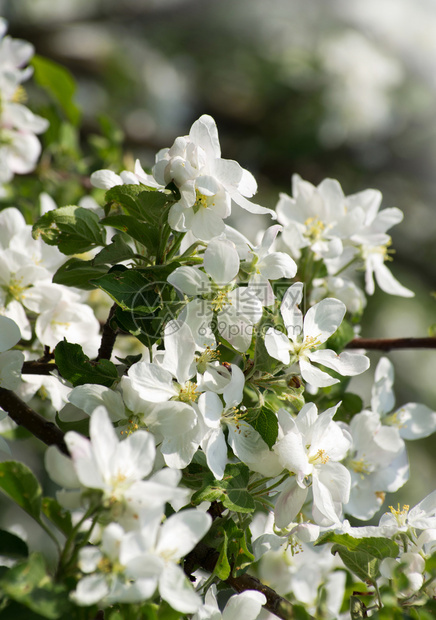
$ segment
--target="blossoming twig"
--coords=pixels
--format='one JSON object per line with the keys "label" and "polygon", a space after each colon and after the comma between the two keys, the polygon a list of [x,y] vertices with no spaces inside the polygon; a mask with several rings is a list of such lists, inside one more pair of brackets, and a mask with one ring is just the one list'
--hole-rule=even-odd
{"label": "blossoming twig", "polygon": [[[264,605],[265,609],[283,620],[292,620],[296,617],[291,603],[279,595],[272,589],[264,584],[258,579],[247,574],[237,577],[230,576],[226,581],[237,593],[249,590],[255,590],[264,594],[267,600],[266,604]],[[185,562],[185,573],[189,574],[193,570],[199,566],[212,574],[219,557],[219,553],[210,547],[200,542],[195,547],[186,557]],[[314,618],[309,615],[308,618]]]}

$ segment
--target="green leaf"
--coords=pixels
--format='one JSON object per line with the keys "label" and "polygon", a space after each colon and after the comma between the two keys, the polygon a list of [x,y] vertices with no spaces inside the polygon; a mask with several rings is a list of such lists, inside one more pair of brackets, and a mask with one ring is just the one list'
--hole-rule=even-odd
{"label": "green leaf", "polygon": [[361,398],[357,395],[350,392],[347,392],[343,394],[340,407],[339,406],[338,410],[334,420],[339,421],[337,420],[349,422],[354,415],[362,411],[363,407],[363,402]]}
{"label": "green leaf", "polygon": [[327,532],[316,541],[315,545],[319,545],[327,543],[334,543],[343,546],[351,551],[356,550],[364,552],[380,560],[387,557],[396,558],[399,553],[399,548],[397,543],[389,539],[378,537],[354,538],[348,534],[338,534],[331,532]]}
{"label": "green leaf", "polygon": [[73,527],[70,513],[65,510],[54,498],[48,497],[44,497],[42,501],[42,510],[45,516],[67,537],[71,534]]}
{"label": "green leaf", "polygon": [[230,464],[226,466],[223,478],[219,483],[220,487],[224,490],[224,494],[221,500],[224,506],[229,509],[238,512],[246,513],[253,512],[255,507],[253,498],[247,489],[249,478],[249,469],[245,465],[237,464]]}
{"label": "green leaf", "polygon": [[71,604],[68,597],[69,593],[65,587],[54,582],[47,569],[43,555],[39,553],[33,553],[27,561],[14,566],[0,579],[0,587],[7,596],[46,618],[53,620],[60,618],[66,618],[71,609]]}
{"label": "green leaf", "polygon": [[76,89],[76,84],[72,75],[66,68],[47,58],[35,54],[31,62],[34,69],[34,76],[36,83],[49,93],[54,100],[58,103],[68,119],[71,123],[77,126],[79,124],[81,114],[79,109],[73,101]]}
{"label": "green leaf", "polygon": [[160,229],[158,226],[154,227],[148,223],[144,223],[140,221],[135,217],[128,215],[112,215],[101,220],[101,225],[110,226],[124,232],[147,248],[150,254],[155,256],[158,248],[160,237]]}
{"label": "green leaf", "polygon": [[22,463],[14,461],[5,461],[0,463],[0,488],[16,502],[21,508],[38,521],[40,520],[41,502],[41,488],[37,480],[29,468]]}
{"label": "green leaf", "polygon": [[387,539],[374,537],[370,537],[361,539],[356,539],[347,534],[342,534],[328,533],[320,537],[316,544],[334,543],[330,553],[334,554],[338,553],[347,568],[363,581],[374,583],[379,575],[379,565],[381,560],[387,557],[397,557],[399,552],[399,547],[394,541]]}
{"label": "green leaf", "polygon": [[225,507],[236,512],[247,513],[253,512],[255,507],[254,501],[247,488],[249,477],[249,470],[245,465],[239,464],[229,464],[225,469],[224,475],[222,480],[216,480],[212,474],[207,473],[204,475],[203,486],[200,490],[193,494],[191,500],[194,504],[198,504],[204,501],[221,501]]}
{"label": "green leaf", "polygon": [[88,357],[84,354],[81,346],[77,344],[69,343],[65,340],[57,344],[55,351],[55,361],[61,376],[71,383],[74,387],[88,383],[103,385],[110,388],[118,378],[118,374],[116,366],[108,360],[103,359],[95,363],[90,361]]}
{"label": "green leaf", "polygon": [[34,225],[31,233],[36,240],[40,235],[46,244],[51,245],[57,245],[60,251],[67,255],[86,252],[94,247],[105,245],[105,236],[104,231],[99,224],[99,219],[97,215],[91,211],[82,207],[74,206],[66,206],[45,213]]}
{"label": "green leaf", "polygon": [[10,532],[4,530],[0,530],[0,556],[5,556],[9,558],[18,559],[26,558],[28,555],[28,547],[26,543],[20,538],[14,534]]}
{"label": "green leaf", "polygon": [[219,557],[213,571],[214,573],[220,580],[225,581],[230,575],[231,569],[228,557],[227,558],[228,542],[227,534],[223,530],[223,541],[220,546]]}
{"label": "green leaf", "polygon": [[255,415],[248,415],[245,419],[259,434],[271,450],[277,439],[278,433],[278,419],[276,413],[268,407],[264,406],[259,410],[257,410]]}
{"label": "green leaf", "polygon": [[122,310],[130,310],[140,314],[150,314],[154,312],[163,305],[159,293],[159,289],[136,269],[126,269],[124,270],[112,270],[102,277],[92,280],[93,284],[104,291],[119,305]]}
{"label": "green leaf", "polygon": [[142,185],[123,185],[111,188],[106,194],[105,198],[108,203],[114,202],[123,206],[129,214],[138,220],[149,223],[154,227],[159,227],[163,222],[166,217],[169,206],[174,203],[172,195],[168,193],[160,192]]}
{"label": "green leaf", "polygon": [[112,242],[101,250],[94,258],[92,262],[93,265],[112,264],[116,264],[123,261],[128,260],[134,257],[134,252],[124,240],[121,234],[117,234],[112,237]]}
{"label": "green leaf", "polygon": [[88,282],[92,279],[107,273],[108,268],[104,265],[96,266],[93,260],[86,261],[75,258],[71,258],[62,265],[55,273],[52,281],[57,284],[61,284],[67,286],[80,288],[86,290],[91,290],[96,287]]}
{"label": "green leaf", "polygon": [[342,352],[347,344],[355,338],[355,333],[352,325],[347,320],[343,320],[341,324],[334,334],[327,340],[327,348],[334,350],[338,354]]}
{"label": "green leaf", "polygon": [[175,610],[166,602],[162,601],[159,606],[158,614],[157,616],[158,620],[178,620],[182,617],[181,613]]}

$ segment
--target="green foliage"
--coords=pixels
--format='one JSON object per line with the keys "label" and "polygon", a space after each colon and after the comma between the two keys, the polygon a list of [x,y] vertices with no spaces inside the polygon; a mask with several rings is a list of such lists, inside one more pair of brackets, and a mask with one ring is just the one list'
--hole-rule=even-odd
{"label": "green foliage", "polygon": [[216,480],[211,472],[205,472],[202,478],[203,482],[202,488],[193,495],[191,500],[194,505],[199,504],[204,501],[220,501],[225,507],[237,512],[245,513],[249,513],[253,512],[255,507],[253,498],[247,489],[249,478],[249,469],[244,465],[238,465],[228,464],[225,469],[224,475],[222,480]]}
{"label": "green foliage", "polygon": [[0,530],[0,556],[4,556],[8,558],[15,559],[20,559],[28,557],[28,547],[26,543],[20,538],[14,534],[10,532],[4,530]]}
{"label": "green foliage", "polygon": [[66,617],[72,607],[68,597],[68,591],[64,586],[55,583],[48,571],[43,554],[33,552],[27,560],[14,566],[0,579],[0,589],[10,598],[46,618],[53,620]]}
{"label": "green foliage", "polygon": [[90,280],[98,277],[106,273],[108,269],[106,265],[96,265],[95,261],[91,260],[88,261],[75,258],[71,258],[64,263],[56,272],[53,277],[52,281],[57,284],[61,284],[67,286],[80,288],[86,290],[91,290],[96,287],[90,283]]}
{"label": "green foliage", "polygon": [[379,568],[380,561],[387,557],[396,558],[399,553],[399,547],[394,541],[383,538],[372,537],[356,539],[347,534],[336,534],[332,532],[328,532],[320,537],[316,543],[316,545],[328,543],[333,543],[331,551],[332,555],[338,553],[347,568],[361,580],[367,582],[374,583],[380,573]]}
{"label": "green foliage", "polygon": [[5,461],[0,463],[0,488],[27,513],[39,522],[41,509],[41,498],[42,492],[39,483],[29,468],[22,463],[14,461]]}
{"label": "green foliage", "polygon": [[151,314],[161,307],[161,301],[153,285],[139,270],[127,269],[121,266],[117,266],[117,268],[110,271],[105,275],[93,280],[92,284],[104,291],[119,305],[122,310],[129,310],[142,315]]}
{"label": "green foliage", "polygon": [[122,234],[115,234],[112,238],[111,243],[105,247],[96,255],[92,261],[93,265],[97,266],[99,265],[110,264],[114,265],[120,262],[133,258],[135,255],[131,248],[124,240]]}
{"label": "green foliage", "polygon": [[67,537],[71,534],[73,527],[70,513],[65,510],[53,497],[43,497],[41,507],[42,511],[47,518]]}
{"label": "green foliage", "polygon": [[355,333],[353,328],[351,324],[345,319],[344,319],[334,334],[328,339],[326,344],[327,348],[331,349],[338,354],[340,354],[348,343],[355,338]]}
{"label": "green foliage", "polygon": [[51,97],[58,105],[69,121],[74,125],[79,125],[81,115],[79,109],[73,101],[76,89],[75,81],[72,75],[66,68],[47,58],[35,54],[31,62],[34,68],[34,76],[35,80]]}
{"label": "green foliage", "polygon": [[61,376],[71,383],[74,387],[88,383],[103,385],[110,388],[118,378],[118,373],[115,365],[108,360],[104,359],[97,362],[91,362],[88,357],[84,354],[81,346],[77,344],[69,343],[65,340],[58,343],[55,349],[55,361]]}
{"label": "green foliage", "polygon": [[252,426],[259,434],[271,450],[277,439],[278,433],[278,419],[276,414],[273,410],[266,406],[265,406],[260,409],[256,410],[252,413],[250,413],[243,419]]}
{"label": "green foliage", "polygon": [[105,237],[103,229],[99,226],[99,219],[97,215],[88,209],[76,206],[66,206],[55,210],[49,211],[40,218],[34,225],[32,231],[34,239],[38,239],[41,236],[44,242],[50,245],[56,245],[61,252],[68,255],[85,252],[97,246],[105,245]]}
{"label": "green foliage", "polygon": [[154,228],[159,229],[167,215],[169,207],[174,201],[171,193],[162,193],[142,185],[124,185],[120,186],[115,186],[106,192],[106,199],[109,209],[113,206],[121,205],[126,211],[138,221],[149,223]]}
{"label": "green foliage", "polygon": [[146,223],[138,221],[136,218],[130,215],[112,215],[101,220],[101,224],[115,228],[127,234],[134,239],[147,248],[149,255],[156,256],[158,250],[160,238],[160,230],[156,227],[151,226],[148,222]]}

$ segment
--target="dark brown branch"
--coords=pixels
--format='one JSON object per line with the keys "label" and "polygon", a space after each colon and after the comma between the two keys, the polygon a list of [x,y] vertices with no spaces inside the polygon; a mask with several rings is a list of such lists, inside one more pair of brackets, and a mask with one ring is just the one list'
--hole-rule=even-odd
{"label": "dark brown branch", "polygon": [[117,307],[117,304],[113,304],[110,311],[106,322],[103,327],[101,342],[99,350],[97,356],[96,361],[101,359],[105,359],[109,360],[111,357],[117,334],[117,330],[113,329],[110,324],[113,316]]}
{"label": "dark brown branch", "polygon": [[420,338],[409,337],[405,338],[383,338],[379,339],[363,338],[355,338],[346,345],[346,348],[351,349],[363,349],[378,350],[386,352],[399,349],[436,349],[436,337],[424,337]]}
{"label": "dark brown branch", "polygon": [[68,450],[64,440],[64,433],[54,424],[43,417],[32,409],[13,392],[4,388],[0,388],[0,407],[7,412],[12,420],[29,431],[36,437],[42,441],[47,445],[56,445],[65,454],[69,456]]}
{"label": "dark brown branch", "polygon": [[32,360],[30,361],[24,361],[22,369],[22,374],[48,375],[53,371],[57,371],[57,365],[53,363],[43,362],[36,360]]}
{"label": "dark brown branch", "polygon": [[[264,608],[283,620],[292,620],[296,617],[291,603],[279,595],[272,589],[265,585],[258,579],[247,574],[237,577],[230,577],[225,581],[229,585],[238,593],[248,590],[255,590],[264,594],[267,600]],[[219,553],[215,550],[202,543],[198,543],[196,546],[186,557],[184,570],[189,576],[196,568],[200,567],[208,572],[212,573],[219,558]]]}

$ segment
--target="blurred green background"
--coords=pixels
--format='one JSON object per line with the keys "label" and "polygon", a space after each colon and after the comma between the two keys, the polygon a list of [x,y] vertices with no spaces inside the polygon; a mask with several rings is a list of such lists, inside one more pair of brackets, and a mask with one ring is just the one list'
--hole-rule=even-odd
{"label": "blurred green background", "polygon": [[[217,121],[224,158],[235,159],[255,174],[260,188],[257,202],[274,208],[280,190],[291,193],[291,174],[296,173],[316,184],[326,177],[338,178],[346,194],[373,187],[383,191],[385,207],[397,206],[405,213],[405,221],[392,231],[395,253],[392,271],[402,284],[416,291],[415,299],[394,298],[378,291],[369,300],[362,327],[362,337],[426,336],[436,320],[436,299],[430,295],[436,288],[436,105],[436,2],[430,0],[225,0],[7,0],[0,0],[0,13],[10,22],[9,35],[33,42],[38,54],[49,57],[69,68],[78,83],[77,101],[83,112],[82,140],[100,131],[99,117],[113,117],[124,136],[125,165],[139,157],[144,168],[153,165],[155,151],[172,144],[175,137],[187,133],[192,122],[203,113],[210,113]],[[436,350],[430,351],[399,351],[388,355],[396,367],[397,405],[416,400],[436,409]],[[411,458],[411,480],[402,490],[398,501],[413,505],[434,488],[435,439],[431,438],[408,445]],[[353,385],[368,406],[374,368],[380,354],[370,353],[372,369]],[[247,230],[246,217],[234,222],[246,236],[255,238],[257,223]]]}

